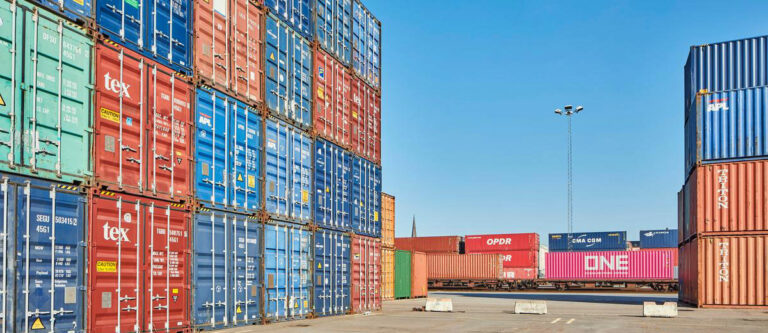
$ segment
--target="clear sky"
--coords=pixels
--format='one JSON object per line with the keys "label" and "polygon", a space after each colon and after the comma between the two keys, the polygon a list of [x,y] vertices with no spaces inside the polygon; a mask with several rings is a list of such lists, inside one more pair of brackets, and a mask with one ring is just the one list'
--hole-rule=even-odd
{"label": "clear sky", "polygon": [[477,233],[537,232],[543,235],[566,231],[566,188],[567,120],[552,111],[566,104],[583,105],[586,109],[574,118],[574,231],[627,230],[630,240],[637,240],[639,229],[677,227],[676,194],[683,182],[683,69],[690,46],[768,34],[768,1],[534,1],[364,0],[383,25],[383,190],[396,196],[396,236],[410,236],[412,214],[416,215],[418,235],[463,235]]}

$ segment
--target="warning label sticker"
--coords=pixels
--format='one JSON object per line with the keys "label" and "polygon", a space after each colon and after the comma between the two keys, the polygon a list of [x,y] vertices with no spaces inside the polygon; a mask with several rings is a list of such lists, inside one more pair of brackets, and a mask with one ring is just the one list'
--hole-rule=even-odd
{"label": "warning label sticker", "polygon": [[97,261],[96,266],[97,273],[98,272],[116,272],[117,263],[114,261]]}
{"label": "warning label sticker", "polygon": [[0,106],[6,106],[6,104],[4,100],[4,99],[0,93]]}
{"label": "warning label sticker", "polygon": [[120,121],[120,117],[119,113],[105,108],[101,108],[100,111],[100,115],[103,119],[117,123],[121,122]]}
{"label": "warning label sticker", "polygon": [[36,330],[45,329],[45,328],[40,318],[36,318],[36,319],[33,323],[31,328],[32,330]]}
{"label": "warning label sticker", "polygon": [[255,187],[255,177],[253,175],[249,175],[248,178],[248,187],[252,187],[251,188]]}
{"label": "warning label sticker", "polygon": [[308,191],[304,190],[302,190],[301,193],[302,202],[305,203],[307,203],[309,199],[308,196]]}

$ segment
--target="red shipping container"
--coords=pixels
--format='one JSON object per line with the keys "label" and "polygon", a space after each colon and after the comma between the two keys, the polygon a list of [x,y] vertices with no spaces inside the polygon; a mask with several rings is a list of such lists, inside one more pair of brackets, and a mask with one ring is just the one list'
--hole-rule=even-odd
{"label": "red shipping container", "polygon": [[498,280],[504,278],[504,274],[501,255],[484,253],[482,254],[463,254],[437,253],[427,253],[427,272],[429,280]]}
{"label": "red shipping container", "polygon": [[195,77],[201,79],[221,90],[229,91],[230,51],[230,39],[229,32],[231,23],[230,0],[210,0],[206,1],[196,0],[194,4],[194,43],[195,47],[194,58]]}
{"label": "red shipping container", "polygon": [[426,253],[413,251],[411,254],[411,298],[423,297],[427,297],[428,291],[427,261]]}
{"label": "red shipping container", "polygon": [[352,238],[352,247],[351,256],[352,260],[351,281],[351,303],[352,311],[356,313],[360,313],[368,311],[376,311],[381,309],[381,276],[382,272],[381,261],[381,243],[379,239],[355,235]]}
{"label": "red shipping container", "polygon": [[597,280],[610,281],[650,281],[654,280],[665,281],[675,279],[673,258],[669,251],[649,250],[645,251],[598,251],[576,252],[547,252],[546,257],[546,275],[548,280],[591,281]]}
{"label": "red shipping container", "polygon": [[191,176],[189,140],[190,126],[190,107],[193,96],[192,87],[169,69],[117,45],[98,43],[96,47],[96,87],[94,163],[94,178],[99,187],[111,190],[172,200],[183,200],[190,195],[190,182]]}
{"label": "red shipping container", "polygon": [[532,280],[537,278],[538,273],[536,268],[503,268],[503,275],[505,279],[512,280]]}
{"label": "red shipping container", "polygon": [[188,229],[190,213],[177,204],[146,198],[101,191],[100,196],[92,195],[89,199],[89,239],[88,326],[90,332],[125,332],[163,330],[184,330],[190,327],[189,305],[188,301],[189,289],[189,246]]}
{"label": "red shipping container", "polygon": [[768,243],[768,233],[757,235],[730,235],[695,237],[680,247],[680,300],[701,307],[768,307]]}
{"label": "red shipping container", "polygon": [[[502,255],[503,263],[503,267],[508,268],[531,268],[535,269],[538,265],[538,251],[529,250],[527,251],[508,251],[492,252]],[[492,253],[490,252],[484,252],[487,253]]]}
{"label": "red shipping container", "polygon": [[343,65],[316,45],[314,51],[314,98],[313,121],[315,133],[344,147],[348,147],[351,143],[350,116],[350,99],[351,75]]}
{"label": "red shipping container", "polygon": [[539,247],[539,235],[535,233],[521,233],[517,234],[499,234],[477,235],[469,235],[465,236],[465,253],[490,252],[508,251],[529,250],[534,250],[538,251]]}
{"label": "red shipping container", "polygon": [[233,11],[231,32],[233,41],[231,45],[231,55],[230,75],[231,89],[234,94],[253,104],[263,103],[262,90],[263,92],[264,73],[262,69],[262,50],[264,38],[262,28],[263,12],[249,0],[232,0],[231,8]]}
{"label": "red shipping container", "polygon": [[416,251],[428,253],[459,253],[459,248],[461,240],[461,236],[434,236],[430,237],[417,237],[395,238],[395,248],[401,250],[412,251]]}
{"label": "red shipping container", "polygon": [[377,164],[380,164],[381,140],[381,97],[377,95],[376,91],[358,78],[353,76],[352,81],[351,96],[351,144],[353,152]]}

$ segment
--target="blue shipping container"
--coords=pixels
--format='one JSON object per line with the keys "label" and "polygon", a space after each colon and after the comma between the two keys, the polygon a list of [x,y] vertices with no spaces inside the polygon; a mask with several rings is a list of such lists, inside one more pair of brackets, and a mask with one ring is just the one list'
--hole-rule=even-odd
{"label": "blue shipping container", "polygon": [[[625,231],[615,231],[611,232],[600,232],[578,233],[569,234],[565,233],[557,234],[549,234],[549,251],[553,252],[572,251],[623,251],[627,249],[627,240]],[[569,250],[569,243],[572,245]]]}
{"label": "blue shipping container", "polygon": [[241,214],[201,209],[196,212],[194,219],[195,223],[193,238],[194,268],[192,272],[193,290],[192,300],[193,325],[200,329],[211,329],[228,327],[246,324],[260,323],[261,276],[260,271],[261,245],[261,225],[255,218]]}
{"label": "blue shipping container", "polygon": [[359,157],[355,156],[352,163],[352,170],[351,199],[352,203],[351,216],[351,222],[352,230],[357,234],[376,238],[381,237],[381,168],[369,161]]}
{"label": "blue shipping container", "polygon": [[310,45],[306,40],[279,20],[271,16],[267,16],[266,21],[265,83],[266,95],[265,93],[266,104],[270,111],[276,115],[290,120],[303,127],[307,128],[311,126],[312,105],[311,100],[312,72],[312,54]]}
{"label": "blue shipping container", "polygon": [[265,315],[267,320],[275,321],[305,318],[311,311],[311,303],[310,292],[312,285],[310,266],[311,252],[311,232],[306,227],[294,224],[273,221],[265,225],[264,234],[265,243],[264,252],[264,280],[266,293],[265,298]]}
{"label": "blue shipping container", "polygon": [[314,238],[314,274],[315,278],[314,289],[314,314],[318,316],[339,315],[346,314],[350,308],[350,235],[320,228],[315,231]]}
{"label": "blue shipping container", "polygon": [[367,9],[360,0],[354,0],[352,26],[352,66],[357,74],[370,85],[378,90],[381,84],[381,23]]}
{"label": "blue shipping container", "polygon": [[316,40],[321,47],[341,61],[344,65],[349,66],[351,59],[351,26],[352,8],[351,4],[352,0],[315,0],[315,16]]}
{"label": "blue shipping container", "polygon": [[266,211],[276,218],[301,223],[307,223],[311,220],[312,208],[310,195],[312,190],[312,161],[311,157],[312,139],[304,132],[297,128],[278,120],[266,119],[266,194]]}
{"label": "blue shipping container", "polygon": [[196,96],[195,177],[196,197],[207,207],[254,213],[260,209],[262,130],[262,120],[258,111],[227,95],[210,88],[198,88]]}
{"label": "blue shipping container", "polygon": [[650,230],[640,231],[639,246],[641,248],[678,248],[678,229],[665,229],[663,230]]}
{"label": "blue shipping container", "polygon": [[79,24],[84,25],[92,20],[93,16],[91,0],[32,0],[66,17]]}
{"label": "blue shipping container", "polygon": [[768,157],[768,125],[766,121],[768,114],[768,87],[759,87],[697,96],[696,100],[689,110],[688,119],[685,124],[685,148],[686,176],[697,166],[702,163],[730,160],[742,160]]}
{"label": "blue shipping container", "polygon": [[96,2],[96,21],[98,30],[109,39],[123,45],[181,73],[191,76],[193,18],[191,1],[181,0],[100,0]]}
{"label": "blue shipping container", "polygon": [[312,21],[312,7],[311,0],[264,0],[264,4],[272,14],[279,18],[290,25],[292,29],[300,33],[305,38],[312,41],[313,36]]}
{"label": "blue shipping container", "polygon": [[0,173],[0,209],[2,213],[3,268],[2,272],[3,332],[25,332],[43,327],[48,332],[84,332],[85,298],[85,245],[86,197],[78,192],[76,187]]}
{"label": "blue shipping container", "polygon": [[352,154],[338,146],[322,139],[317,139],[315,143],[315,157],[314,172],[315,196],[314,200],[315,210],[314,222],[320,227],[348,231],[351,224],[350,209]]}

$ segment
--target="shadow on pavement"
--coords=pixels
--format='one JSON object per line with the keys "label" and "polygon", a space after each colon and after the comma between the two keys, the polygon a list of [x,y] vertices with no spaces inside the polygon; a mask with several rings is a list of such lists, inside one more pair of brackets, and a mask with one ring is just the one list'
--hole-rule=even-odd
{"label": "shadow on pavement", "polygon": [[491,298],[517,300],[538,300],[551,301],[574,302],[599,303],[624,304],[641,304],[645,301],[664,302],[677,302],[677,297],[673,295],[667,296],[652,296],[639,294],[637,295],[611,295],[589,294],[576,294],[560,293],[556,294],[546,293],[505,293],[459,292],[433,292],[434,296],[457,296],[468,297]]}

